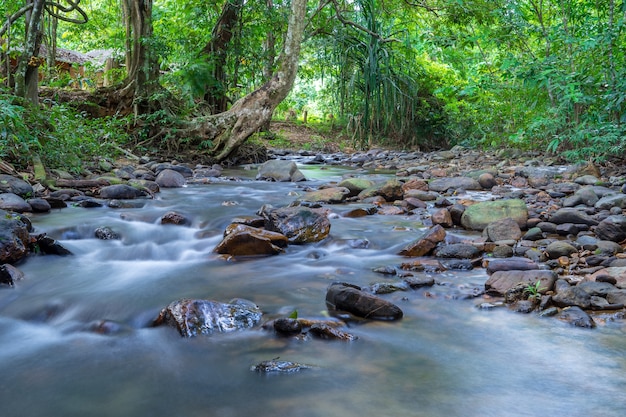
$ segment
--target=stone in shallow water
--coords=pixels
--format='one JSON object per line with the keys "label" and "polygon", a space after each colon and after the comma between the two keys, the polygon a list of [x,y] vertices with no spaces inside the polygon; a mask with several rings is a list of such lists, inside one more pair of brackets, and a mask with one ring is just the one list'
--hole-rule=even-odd
{"label": "stone in shallow water", "polygon": [[334,283],[329,288],[326,295],[326,304],[330,310],[336,310],[348,312],[358,317],[377,320],[397,320],[403,317],[403,311],[395,304],[369,293],[362,291],[360,287],[349,284],[341,283]]}
{"label": "stone in shallow water", "polygon": [[210,300],[198,299],[181,299],[171,303],[161,311],[158,317],[154,320],[153,325],[157,326],[165,324],[177,328],[183,337],[192,337],[201,334],[209,335],[218,332],[224,333],[254,327],[261,319],[262,313],[258,306],[248,300],[234,299],[229,304]]}
{"label": "stone in shallow water", "polygon": [[249,370],[254,371],[261,373],[270,373],[274,372],[283,373],[291,373],[300,371],[306,369],[310,369],[315,368],[310,365],[302,364],[295,362],[285,361],[281,361],[277,359],[265,361],[253,366]]}

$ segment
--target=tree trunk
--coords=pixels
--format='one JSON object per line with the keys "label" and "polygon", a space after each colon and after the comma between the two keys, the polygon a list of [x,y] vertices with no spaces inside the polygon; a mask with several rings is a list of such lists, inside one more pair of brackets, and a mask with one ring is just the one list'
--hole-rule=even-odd
{"label": "tree trunk", "polygon": [[32,0],[28,3],[33,5],[31,10],[27,14],[25,45],[24,50],[20,57],[15,77],[15,95],[26,98],[34,103],[38,103],[38,69],[41,62],[38,56],[41,39],[41,22],[44,9],[45,0]]}
{"label": "tree trunk", "polygon": [[237,101],[228,111],[218,115],[210,116],[201,121],[194,121],[202,132],[213,134],[208,137],[215,140],[211,153],[219,161],[225,160],[240,146],[265,123],[270,120],[274,110],[290,92],[297,74],[301,45],[306,24],[306,12],[307,0],[292,0],[288,26],[283,48],[279,58],[277,70],[273,75],[263,86]]}
{"label": "tree trunk", "polygon": [[157,55],[150,47],[150,41],[153,32],[152,23],[152,0],[123,0],[124,15],[127,32],[127,77],[122,96],[132,100],[133,111],[136,116],[147,113],[156,108],[151,102],[152,93],[158,89],[159,68]]}
{"label": "tree trunk", "polygon": [[212,66],[212,74],[213,82],[208,86],[204,96],[205,100],[209,105],[213,114],[221,113],[227,110],[228,103],[226,83],[226,75],[224,69],[226,62],[226,55],[229,43],[233,35],[233,29],[239,21],[240,17],[240,11],[243,5],[243,0],[229,0],[224,4],[222,12],[213,29],[210,42],[203,48],[202,53],[207,56],[207,60]]}

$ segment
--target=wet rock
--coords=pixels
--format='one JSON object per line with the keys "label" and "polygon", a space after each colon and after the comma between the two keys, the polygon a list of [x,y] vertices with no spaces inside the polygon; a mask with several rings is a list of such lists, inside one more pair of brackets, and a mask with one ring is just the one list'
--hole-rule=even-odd
{"label": "wet rock", "polygon": [[285,361],[281,361],[277,359],[261,362],[257,365],[253,365],[250,369],[252,371],[262,373],[291,373],[298,372],[302,370],[315,368],[312,366],[299,363],[295,362]]}
{"label": "wet rock", "polygon": [[4,174],[0,174],[0,193],[11,193],[19,196],[25,198],[34,194],[33,187],[27,182],[19,178],[10,175]]}
{"label": "wet rock", "polygon": [[274,330],[278,333],[284,335],[294,335],[299,334],[303,331],[303,327],[301,323],[298,319],[292,318],[281,318],[274,320],[273,325]]}
{"label": "wet rock", "polygon": [[285,235],[290,243],[297,244],[311,243],[320,241],[327,237],[330,231],[330,222],[324,213],[305,207],[287,207],[260,212],[265,219],[265,229]]}
{"label": "wet rock", "polygon": [[64,247],[54,239],[50,237],[45,234],[41,234],[32,236],[33,241],[31,244],[32,252],[39,254],[53,255],[64,256],[72,255],[72,252]]}
{"label": "wet rock", "polygon": [[492,254],[494,258],[508,258],[513,256],[514,254],[513,249],[511,246],[505,245],[499,245],[495,247],[494,247],[492,251]]}
{"label": "wet rock", "polygon": [[400,283],[376,283],[361,289],[371,293],[380,295],[381,294],[387,294],[392,293],[398,291],[405,291],[409,286],[404,282]]}
{"label": "wet rock", "polygon": [[328,288],[326,296],[326,303],[329,310],[334,311],[344,311],[363,318],[377,320],[397,320],[403,317],[403,311],[395,304],[369,293],[362,291],[360,287],[342,283],[334,283]]}
{"label": "wet rock", "polygon": [[177,212],[171,211],[163,215],[160,220],[161,224],[184,225],[188,224],[191,222],[184,215]]}
{"label": "wet rock", "polygon": [[429,190],[428,183],[425,181],[420,179],[412,178],[404,183],[403,185],[402,183],[402,189],[405,193],[410,190],[416,190],[427,191]]}
{"label": "wet rock", "polygon": [[0,264],[5,263],[14,263],[23,258],[28,252],[28,246],[30,242],[29,232],[27,224],[17,216],[13,216],[4,210],[0,210]]}
{"label": "wet rock", "polygon": [[626,216],[622,215],[613,215],[606,218],[599,223],[595,230],[596,236],[601,239],[616,242],[620,242],[626,239]]}
{"label": "wet rock", "polygon": [[528,217],[528,210],[526,204],[521,199],[511,199],[507,200],[502,200],[482,202],[474,204],[466,208],[461,218],[461,224],[467,229],[483,231],[491,222],[506,218],[511,218],[516,221],[520,228],[525,227]]}
{"label": "wet rock", "polygon": [[581,308],[574,306],[563,309],[560,313],[556,315],[556,318],[562,321],[577,327],[588,328],[595,328],[595,323],[591,316],[581,309]]}
{"label": "wet rock", "polygon": [[280,160],[269,160],[262,164],[258,168],[258,172],[256,176],[256,180],[266,180],[280,182],[297,182],[306,180],[305,176],[302,173],[297,167],[296,163],[292,161]]}
{"label": "wet rock", "polygon": [[120,236],[114,231],[109,227],[105,226],[103,227],[99,227],[95,229],[94,234],[97,239],[106,240],[115,240],[120,239]]}
{"label": "wet rock", "polygon": [[431,220],[434,225],[440,225],[444,227],[449,228],[453,226],[452,218],[449,211],[445,208],[441,208],[432,214]]}
{"label": "wet rock", "polygon": [[101,198],[106,199],[133,199],[145,196],[143,192],[135,188],[125,184],[116,184],[114,185],[106,186],[101,188],[99,192]]}
{"label": "wet rock", "polygon": [[16,194],[12,193],[2,193],[0,196],[0,209],[4,210],[8,210],[20,213],[28,212],[32,212],[32,208],[23,198]]}
{"label": "wet rock", "polygon": [[452,244],[441,246],[435,250],[435,257],[446,258],[470,259],[474,258],[480,254],[480,250],[475,246],[470,244],[459,243]]}
{"label": "wet rock", "polygon": [[518,300],[511,306],[512,310],[519,313],[528,314],[535,310],[537,305],[534,301],[530,300]]}
{"label": "wet rock", "polygon": [[438,193],[430,191],[425,191],[416,189],[414,190],[407,190],[404,195],[404,200],[412,199],[416,199],[423,202],[430,201],[435,201],[439,197]]}
{"label": "wet rock", "polygon": [[587,277],[588,280],[595,281],[599,281],[600,279],[605,282],[609,282],[609,278],[614,285],[618,288],[622,289],[626,289],[626,267],[608,267],[600,270]]}
{"label": "wet rock", "polygon": [[310,327],[309,332],[312,335],[318,338],[328,340],[355,341],[358,337],[356,336],[338,329],[332,326],[330,326],[324,323],[315,323]]}
{"label": "wet rock", "polygon": [[128,181],[128,185],[132,186],[132,187],[142,191],[146,191],[148,194],[152,195],[158,193],[160,190],[159,184],[155,180],[141,179],[132,179]]}
{"label": "wet rock", "polygon": [[593,226],[598,224],[598,221],[593,218],[583,211],[573,208],[563,208],[558,210],[550,216],[549,220],[551,223],[558,224],[572,223],[573,224],[585,224],[589,226]]}
{"label": "wet rock", "polygon": [[373,186],[374,182],[368,179],[364,178],[348,178],[341,181],[338,185],[338,187],[348,188],[349,192],[349,197],[353,197],[358,195],[362,191],[367,189]]}
{"label": "wet rock", "polygon": [[185,178],[193,177],[193,170],[185,165],[169,163],[158,163],[150,167],[157,175],[161,173],[166,170],[174,171],[180,174]]}
{"label": "wet rock", "polygon": [[164,188],[179,188],[185,185],[186,181],[185,177],[179,172],[172,169],[164,169],[159,172],[155,180],[159,187]]}
{"label": "wet rock", "polygon": [[328,188],[321,189],[314,191],[308,192],[298,199],[299,201],[315,202],[333,204],[343,203],[350,194],[350,190],[346,188],[342,187],[330,187]]}
{"label": "wet rock", "polygon": [[496,242],[506,240],[511,240],[516,241],[520,239],[522,235],[522,233],[518,223],[512,218],[509,217],[497,220],[488,224],[482,234],[487,237],[489,241]]}
{"label": "wet rock", "polygon": [[512,258],[500,259],[486,259],[484,262],[484,266],[488,274],[492,274],[498,271],[520,271],[535,270],[539,269],[539,265],[534,261],[530,259],[522,257],[510,257]]}
{"label": "wet rock", "polygon": [[394,178],[387,181],[379,187],[377,194],[383,197],[386,201],[390,202],[403,199],[403,194],[402,183]]}
{"label": "wet rock", "polygon": [[466,177],[454,177],[450,178],[440,178],[434,180],[429,183],[429,190],[439,192],[444,192],[448,190],[455,190],[459,189],[470,190],[481,190],[481,186],[478,181],[472,178]]}
{"label": "wet rock", "polygon": [[366,208],[355,208],[341,214],[342,217],[351,218],[355,218],[362,217],[375,214],[377,213],[377,209],[374,205],[370,207]]}
{"label": "wet rock", "polygon": [[8,264],[4,264],[0,266],[0,284],[11,286],[14,286],[15,282],[24,278],[24,273],[12,265]]}
{"label": "wet rock", "polygon": [[262,316],[261,310],[249,300],[235,299],[227,303],[201,299],[182,299],[173,302],[163,309],[154,321],[152,326],[166,325],[176,328],[183,337],[191,337],[199,335],[209,335],[215,333],[222,333],[235,331],[253,327],[258,324]]}
{"label": "wet rock", "polygon": [[435,280],[433,277],[425,276],[421,276],[417,277],[407,277],[402,280],[411,288],[414,289],[433,286],[435,284]]}
{"label": "wet rock", "polygon": [[533,227],[526,232],[523,237],[524,240],[535,241],[539,240],[544,238],[543,231],[538,227]]}
{"label": "wet rock", "polygon": [[50,211],[52,207],[49,201],[45,199],[41,198],[32,198],[27,200],[27,202],[31,207],[33,212],[40,213],[46,213]]}
{"label": "wet rock", "polygon": [[241,224],[231,224],[226,229],[224,235],[224,239],[215,247],[214,252],[221,254],[227,254],[233,256],[262,256],[275,255],[281,253],[288,244],[288,238],[282,234]]}
{"label": "wet rock", "polygon": [[426,231],[422,236],[405,246],[399,253],[399,255],[413,257],[425,256],[431,252],[439,243],[445,241],[446,233],[444,229],[441,225],[435,225]]}
{"label": "wet rock", "polygon": [[554,241],[547,246],[545,250],[546,253],[550,259],[557,259],[562,256],[568,257],[572,254],[577,252],[577,250],[574,246],[569,243],[565,241]]}
{"label": "wet rock", "polygon": [[534,286],[539,280],[539,293],[544,293],[553,289],[558,275],[552,271],[540,270],[528,270],[526,271],[497,271],[492,274],[485,283],[485,291],[489,294],[494,295],[503,296],[512,288],[521,283]]}

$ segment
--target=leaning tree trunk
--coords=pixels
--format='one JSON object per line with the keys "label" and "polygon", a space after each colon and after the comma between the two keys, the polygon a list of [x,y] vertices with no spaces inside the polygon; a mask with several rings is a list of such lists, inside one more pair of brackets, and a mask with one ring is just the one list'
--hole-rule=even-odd
{"label": "leaning tree trunk", "polygon": [[259,130],[266,122],[270,120],[275,109],[285,98],[291,90],[297,73],[301,46],[306,22],[306,12],[307,0],[292,0],[287,32],[284,43],[283,49],[279,58],[276,72],[263,86],[235,102],[229,110],[220,114],[202,117],[189,122],[184,133],[204,139],[213,141],[212,156],[221,161],[225,160],[253,134]]}

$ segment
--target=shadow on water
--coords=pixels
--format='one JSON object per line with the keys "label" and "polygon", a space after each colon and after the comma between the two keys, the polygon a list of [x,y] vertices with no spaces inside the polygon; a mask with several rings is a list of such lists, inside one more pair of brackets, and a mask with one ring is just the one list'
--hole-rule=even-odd
{"label": "shadow on water", "polygon": [[[434,417],[465,416],[623,416],[626,412],[626,348],[623,323],[614,322],[590,331],[567,327],[556,321],[502,310],[477,310],[478,299],[454,299],[459,290],[483,286],[486,277],[483,270],[451,272],[436,276],[437,286],[383,295],[404,309],[404,318],[398,322],[370,322],[351,326],[348,330],[360,338],[350,343],[312,339],[305,341],[277,337],[261,329],[183,340],[173,328],[147,328],[163,306],[181,297],[207,298],[225,302],[235,297],[249,298],[262,308],[268,320],[297,310],[300,317],[326,318],[325,293],[329,284],[338,280],[364,286],[398,279],[372,272],[375,267],[400,264],[397,249],[413,239],[421,226],[418,218],[398,216],[368,216],[356,219],[332,218],[331,239],[317,244],[289,247],[284,254],[269,258],[226,262],[212,252],[231,218],[255,213],[264,203],[282,207],[302,193],[302,185],[245,181],[212,183],[165,191],[139,209],[94,209],[72,208],[32,217],[37,232],[47,232],[76,254],[70,257],[34,257],[18,267],[27,275],[15,288],[0,290],[0,400],[2,417],[35,416],[278,416],[311,417],[415,416]],[[277,357],[315,366],[292,375],[265,375],[250,371],[250,366]],[[158,219],[169,210],[181,211],[192,220],[188,226],[161,226]],[[122,239],[105,241],[93,238],[93,229],[109,225]],[[316,169],[313,182],[339,178],[344,171]],[[104,335],[93,331],[103,319],[118,326],[112,334]]]}

